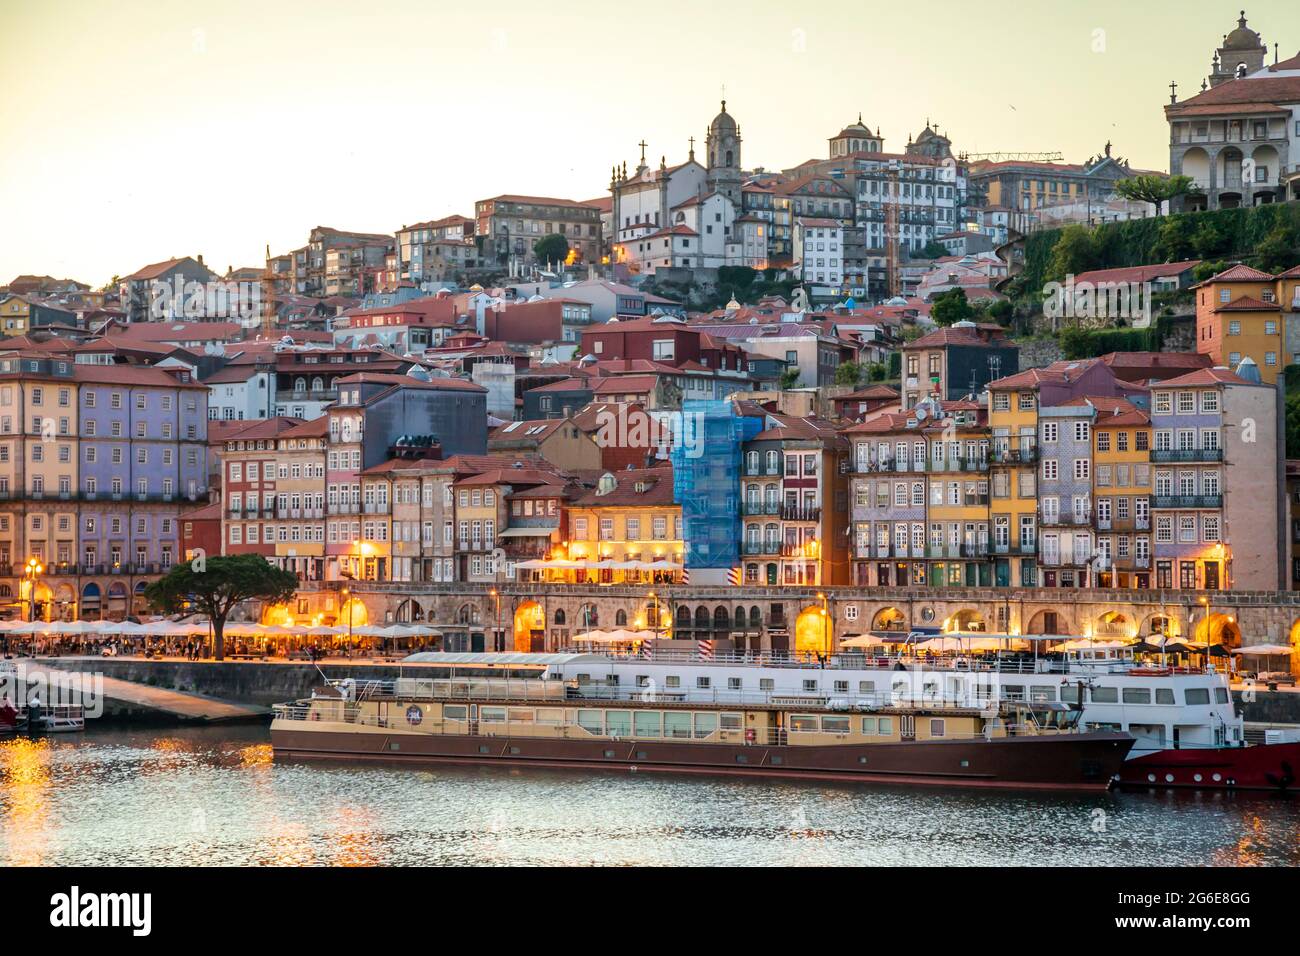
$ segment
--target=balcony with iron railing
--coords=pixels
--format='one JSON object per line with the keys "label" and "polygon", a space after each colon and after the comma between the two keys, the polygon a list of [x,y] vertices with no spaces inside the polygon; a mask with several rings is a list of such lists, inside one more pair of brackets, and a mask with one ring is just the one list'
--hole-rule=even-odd
{"label": "balcony with iron railing", "polygon": [[1208,495],[1165,495],[1157,494],[1152,496],[1153,506],[1158,509],[1218,509],[1222,507],[1222,495],[1218,494]]}
{"label": "balcony with iron railing", "polygon": [[782,519],[788,521],[819,521],[821,517],[821,510],[820,506],[804,504],[783,504],[779,513]]}
{"label": "balcony with iron railing", "polygon": [[1063,512],[1054,514],[1040,514],[1039,519],[1040,526],[1053,527],[1090,527],[1092,523],[1091,514],[1082,514],[1071,512]]}
{"label": "balcony with iron railing", "polygon": [[743,516],[774,516],[780,513],[782,506],[779,501],[747,500],[742,505],[741,511]]}
{"label": "balcony with iron railing", "polygon": [[993,449],[990,454],[990,461],[994,464],[1000,465],[1031,464],[1038,462],[1038,449],[1032,445],[1027,447],[1011,447],[1003,449]]}
{"label": "balcony with iron railing", "polygon": [[1221,448],[1203,449],[1158,449],[1150,451],[1150,461],[1156,463],[1219,462],[1223,460],[1223,452]]}

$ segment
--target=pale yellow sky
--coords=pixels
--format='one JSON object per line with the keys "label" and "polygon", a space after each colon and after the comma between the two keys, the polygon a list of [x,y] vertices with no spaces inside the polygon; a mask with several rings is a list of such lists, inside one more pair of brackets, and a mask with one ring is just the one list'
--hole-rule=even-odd
{"label": "pale yellow sky", "polygon": [[[721,4],[660,0],[656,4],[507,2],[443,3],[415,0],[225,0],[198,4],[174,0],[0,0],[0,283],[22,272],[74,277],[96,285],[166,257],[202,253],[213,268],[261,264],[266,243],[277,253],[302,245],[313,225],[390,233],[403,224],[473,209],[473,200],[508,192],[586,199],[605,193],[612,163],[635,163],[644,136],[653,162],[684,160],[690,135],[700,144],[723,89],[742,130],[744,165],[776,169],[825,154],[827,138],[860,113],[898,151],[930,116],[962,151],[1058,150],[1077,163],[1109,141],[1136,166],[1166,169],[1167,131],[1161,110],[1174,78],[1182,95],[1197,90],[1222,35],[1234,27],[1239,6],[1205,0],[1040,0],[998,5],[942,0],[912,4],[855,0]],[[1251,26],[1290,57],[1300,44],[1293,0],[1269,0],[1247,6]]]}

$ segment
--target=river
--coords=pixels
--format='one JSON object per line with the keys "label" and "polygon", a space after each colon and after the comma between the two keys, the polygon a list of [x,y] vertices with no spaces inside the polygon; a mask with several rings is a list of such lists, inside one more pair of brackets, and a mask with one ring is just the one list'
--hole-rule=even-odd
{"label": "river", "polygon": [[0,739],[0,863],[7,865],[378,865],[382,864],[651,865],[1300,865],[1300,799],[1254,794],[1124,793],[1081,796],[951,791],[662,775],[492,768],[418,768],[274,761],[265,727],[223,727],[172,730],[93,729],[83,735]]}

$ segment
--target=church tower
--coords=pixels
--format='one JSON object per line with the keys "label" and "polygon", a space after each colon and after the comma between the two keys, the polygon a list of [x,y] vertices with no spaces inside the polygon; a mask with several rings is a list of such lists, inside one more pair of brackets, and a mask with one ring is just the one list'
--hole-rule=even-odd
{"label": "church tower", "polygon": [[707,181],[711,191],[716,191],[732,201],[736,209],[740,209],[742,200],[741,136],[739,128],[733,117],[726,111],[726,100],[721,102],[721,111],[713,120],[709,127],[706,139],[707,167]]}
{"label": "church tower", "polygon": [[1212,71],[1208,79],[1210,87],[1216,87],[1227,81],[1249,75],[1264,67],[1268,50],[1259,34],[1248,28],[1245,13],[1242,9],[1237,28],[1224,37],[1223,44],[1215,53],[1212,63]]}

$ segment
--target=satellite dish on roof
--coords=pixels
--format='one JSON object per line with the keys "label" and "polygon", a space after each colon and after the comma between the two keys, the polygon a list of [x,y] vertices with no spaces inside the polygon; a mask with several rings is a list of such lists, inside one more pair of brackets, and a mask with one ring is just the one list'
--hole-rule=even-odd
{"label": "satellite dish on roof", "polygon": [[928,418],[928,411],[924,405],[918,405],[915,410],[915,416],[919,421],[923,421]]}

